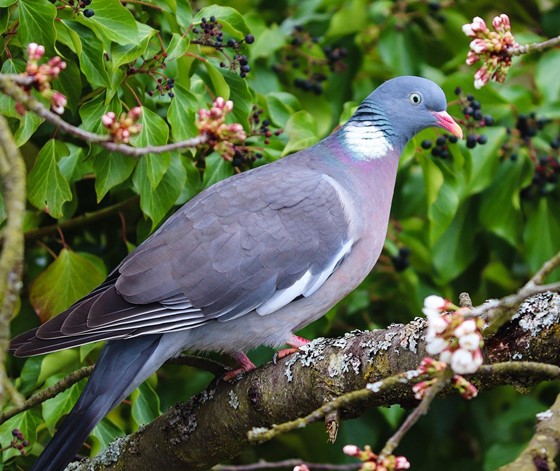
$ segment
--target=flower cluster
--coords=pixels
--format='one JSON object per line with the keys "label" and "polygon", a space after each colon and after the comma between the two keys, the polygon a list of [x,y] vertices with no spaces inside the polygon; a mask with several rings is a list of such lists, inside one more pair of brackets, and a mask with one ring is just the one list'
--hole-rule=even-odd
{"label": "flower cluster", "polygon": [[343,447],[343,451],[346,455],[358,458],[363,462],[360,470],[365,471],[392,471],[408,469],[410,468],[410,464],[406,457],[390,455],[385,457],[381,457],[373,452],[370,447],[366,445],[362,451],[357,445],[347,445]]}
{"label": "flower cluster", "polygon": [[199,134],[208,137],[208,145],[215,151],[219,153],[227,160],[232,160],[235,154],[236,148],[236,144],[240,144],[246,140],[247,136],[241,124],[237,123],[229,124],[225,123],[226,116],[233,110],[233,102],[220,97],[216,97],[210,110],[202,109],[198,111],[195,124],[199,130]]}
{"label": "flower cluster", "polygon": [[[424,302],[423,312],[428,320],[428,328],[426,336],[426,352],[431,355],[439,355],[439,359],[450,366],[455,373],[462,374],[471,374],[477,371],[483,361],[481,349],[483,343],[481,331],[484,324],[482,319],[465,318],[460,310],[450,302],[438,296],[433,295],[427,297]],[[443,314],[450,309],[454,309],[455,313]]]}
{"label": "flower cluster", "polygon": [[[26,70],[22,75],[33,80],[27,85],[21,87],[27,92],[33,89],[37,90],[39,93],[50,101],[52,111],[58,114],[63,114],[68,99],[61,93],[52,89],[51,85],[53,81],[59,77],[61,71],[65,69],[67,65],[60,57],[56,56],[52,58],[46,63],[41,64],[39,63],[45,52],[44,46],[34,43],[30,43],[27,48],[28,59],[26,66]],[[20,114],[24,114],[25,111],[22,105],[18,103],[15,107]]]}
{"label": "flower cluster", "polygon": [[486,84],[491,79],[501,83],[505,80],[512,61],[510,50],[519,46],[511,32],[510,21],[508,15],[502,14],[493,19],[492,25],[495,31],[490,31],[483,19],[479,17],[475,17],[472,23],[463,25],[462,29],[465,34],[472,39],[466,61],[467,65],[472,65],[481,60],[482,65],[475,74],[475,79],[474,86],[479,89]]}
{"label": "flower cluster", "polygon": [[134,107],[127,113],[122,113],[118,119],[118,121],[114,112],[109,112],[102,116],[101,122],[108,130],[113,142],[118,143],[129,143],[131,136],[139,133],[143,126],[138,122],[142,114],[142,107]]}

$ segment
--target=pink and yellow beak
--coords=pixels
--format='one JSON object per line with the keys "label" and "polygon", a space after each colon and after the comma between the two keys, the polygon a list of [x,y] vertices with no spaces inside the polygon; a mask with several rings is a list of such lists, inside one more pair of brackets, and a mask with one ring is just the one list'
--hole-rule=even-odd
{"label": "pink and yellow beak", "polygon": [[436,118],[439,126],[446,130],[452,134],[460,139],[464,138],[463,137],[463,133],[462,129],[457,122],[455,122],[451,116],[445,111],[438,112],[432,112]]}

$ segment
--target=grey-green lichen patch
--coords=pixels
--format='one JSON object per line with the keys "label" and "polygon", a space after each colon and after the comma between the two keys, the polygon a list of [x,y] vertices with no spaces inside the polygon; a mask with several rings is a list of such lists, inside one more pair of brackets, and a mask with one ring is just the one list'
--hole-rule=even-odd
{"label": "grey-green lichen patch", "polygon": [[228,404],[234,409],[238,409],[240,403],[238,397],[233,390],[230,390],[228,394],[229,398]]}
{"label": "grey-green lichen patch", "polygon": [[560,294],[551,292],[546,292],[533,296],[522,303],[517,312],[512,318],[512,320],[517,320],[520,327],[524,330],[530,332],[532,336],[536,336],[543,330],[549,328],[558,322],[560,317]]}

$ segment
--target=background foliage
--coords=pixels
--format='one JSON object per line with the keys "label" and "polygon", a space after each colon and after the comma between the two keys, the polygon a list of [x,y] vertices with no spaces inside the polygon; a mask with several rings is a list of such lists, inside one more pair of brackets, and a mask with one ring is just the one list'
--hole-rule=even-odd
{"label": "background foliage", "polygon": [[[373,328],[397,321],[405,322],[419,314],[423,297],[434,292],[456,300],[461,290],[470,292],[475,303],[509,293],[521,284],[560,247],[560,187],[557,182],[560,132],[560,49],[515,59],[506,83],[473,90],[473,69],[464,65],[469,42],[460,27],[478,15],[489,21],[497,13],[508,13],[518,43],[538,41],[560,34],[560,6],[556,2],[452,1],[287,0],[275,2],[249,0],[212,4],[204,2],[95,0],[91,1],[0,0],[1,72],[18,73],[25,69],[27,43],[44,44],[47,58],[58,54],[69,64],[53,86],[68,98],[64,119],[89,131],[104,133],[101,115],[143,105],[142,133],[131,141],[136,146],[163,144],[196,136],[195,115],[218,95],[235,101],[233,120],[242,124],[250,136],[242,150],[230,162],[207,148],[134,158],[117,154],[64,135],[32,113],[18,114],[11,99],[0,95],[0,112],[8,119],[28,164],[27,244],[24,291],[19,311],[13,320],[14,335],[48,319],[96,286],[127,252],[149,235],[172,211],[202,189],[238,171],[270,161],[315,143],[348,117],[354,107],[383,80],[402,74],[422,75],[441,84],[450,100],[450,111],[473,134],[486,136],[487,143],[468,148],[465,142],[438,141],[439,156],[432,150],[440,131],[427,130],[410,143],[401,160],[388,240],[381,261],[363,285],[320,321],[304,329],[303,336],[337,335],[356,328]],[[557,384],[544,384],[524,396],[510,388],[496,390],[468,403],[458,398],[436,401],[431,411],[407,437],[397,452],[408,457],[415,469],[441,469],[442,462],[454,469],[493,469],[514,457],[531,434],[535,413],[548,407],[557,392]],[[327,445],[321,424],[246,451],[236,463],[293,457],[322,462],[346,462],[340,448],[347,442],[379,449],[405,412],[399,406],[371,411],[364,417],[344,423],[336,446]],[[115,438],[153,419],[161,410],[203,388],[210,375],[182,367],[165,367],[98,425],[91,439],[93,454]],[[25,360],[11,360],[10,373],[25,396],[51,384],[79,366],[93,363],[100,346],[93,345]],[[31,443],[29,454],[38,454],[61,418],[78,397],[82,383],[0,426],[0,444],[8,446],[13,428],[19,428]],[[492,127],[464,115],[467,94],[473,94],[484,116],[492,115]],[[29,461],[10,448],[2,454],[5,469],[29,468]],[[259,349],[252,356],[257,363],[270,359],[271,351]],[[43,235],[37,228],[60,223],[63,229]],[[105,217],[89,222],[91,213],[102,209]],[[80,215],[88,215],[80,225],[71,223]],[[0,202],[0,221],[6,217]]]}

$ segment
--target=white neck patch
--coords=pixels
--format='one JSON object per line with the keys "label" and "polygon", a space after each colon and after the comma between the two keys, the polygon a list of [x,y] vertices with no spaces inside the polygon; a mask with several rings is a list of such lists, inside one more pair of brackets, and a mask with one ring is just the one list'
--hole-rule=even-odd
{"label": "white neck patch", "polygon": [[343,129],[343,141],[350,150],[356,154],[356,158],[360,160],[371,160],[381,158],[387,155],[394,148],[386,138],[383,131],[379,130],[371,121],[363,121],[358,124],[352,123],[348,123]]}

